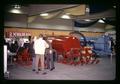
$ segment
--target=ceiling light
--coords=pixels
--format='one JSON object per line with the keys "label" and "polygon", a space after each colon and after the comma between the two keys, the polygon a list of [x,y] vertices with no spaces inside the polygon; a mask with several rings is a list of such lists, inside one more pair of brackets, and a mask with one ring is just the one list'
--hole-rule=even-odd
{"label": "ceiling light", "polygon": [[116,8],[116,6],[113,6],[113,8]]}
{"label": "ceiling light", "polygon": [[41,16],[48,16],[48,13],[43,13],[41,14],[39,15]]}
{"label": "ceiling light", "polygon": [[11,8],[8,12],[12,13],[21,14],[22,13],[21,6],[19,5],[11,5],[12,7]]}
{"label": "ceiling light", "polygon": [[88,22],[92,20],[88,19],[85,19],[85,21],[89,21]]}
{"label": "ceiling light", "polygon": [[66,13],[66,15],[70,15],[70,13]]}
{"label": "ceiling light", "polygon": [[61,18],[66,19],[70,19],[70,16],[68,15],[62,15]]}
{"label": "ceiling light", "polygon": [[21,8],[20,5],[14,5],[14,8],[19,9]]}
{"label": "ceiling light", "polygon": [[21,11],[17,9],[13,9],[9,11],[12,13],[15,13],[20,14],[21,12]]}
{"label": "ceiling light", "polygon": [[100,19],[98,22],[101,23],[106,23],[104,21]]}

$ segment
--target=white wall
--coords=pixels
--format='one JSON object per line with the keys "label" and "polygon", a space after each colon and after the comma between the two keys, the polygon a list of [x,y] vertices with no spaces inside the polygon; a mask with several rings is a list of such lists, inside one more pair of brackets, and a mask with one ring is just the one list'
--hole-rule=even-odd
{"label": "white wall", "polygon": [[74,30],[79,31],[85,31],[98,32],[105,32],[105,30],[101,28],[94,28],[90,27],[84,28],[78,28],[76,26]]}
{"label": "white wall", "polygon": [[8,21],[4,23],[5,26],[14,27],[22,27],[26,28],[27,26],[27,24],[22,22],[10,21]]}
{"label": "white wall", "polygon": [[26,27],[27,25],[26,21],[27,23],[27,16],[22,14],[11,14],[9,13],[5,15],[4,18],[4,26],[17,27]]}

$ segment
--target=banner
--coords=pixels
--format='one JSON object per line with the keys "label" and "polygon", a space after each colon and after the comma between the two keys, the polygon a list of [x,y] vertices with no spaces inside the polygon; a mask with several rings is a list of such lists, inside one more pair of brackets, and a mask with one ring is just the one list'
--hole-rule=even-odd
{"label": "banner", "polygon": [[16,37],[27,36],[31,36],[31,33],[25,32],[6,32],[5,35],[7,37]]}

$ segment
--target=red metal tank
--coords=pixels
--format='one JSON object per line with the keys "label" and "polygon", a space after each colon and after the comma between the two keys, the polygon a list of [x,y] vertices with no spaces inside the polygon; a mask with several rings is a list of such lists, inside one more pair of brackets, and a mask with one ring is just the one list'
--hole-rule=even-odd
{"label": "red metal tank", "polygon": [[72,49],[75,48],[81,48],[80,42],[76,37],[68,36],[63,36],[65,37],[61,36],[63,37],[58,37],[53,40],[52,43],[52,47],[56,50],[58,54],[62,54],[63,56],[63,53],[68,52]]}
{"label": "red metal tank", "polygon": [[[75,62],[74,58],[76,58],[81,56],[80,52],[80,48],[81,48],[80,42],[76,37],[68,36],[63,36],[61,37],[57,37],[53,40],[52,41],[52,47],[56,50],[58,55],[62,55],[63,59],[61,60],[60,58],[59,62],[61,62],[65,64],[75,64]],[[59,56],[58,57],[59,59]]]}

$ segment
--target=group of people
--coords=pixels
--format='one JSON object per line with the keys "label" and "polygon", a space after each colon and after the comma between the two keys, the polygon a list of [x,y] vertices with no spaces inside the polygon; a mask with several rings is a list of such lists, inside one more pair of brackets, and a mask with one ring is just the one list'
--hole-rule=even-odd
{"label": "group of people", "polygon": [[[29,51],[31,56],[32,56],[32,70],[36,72],[38,74],[40,70],[42,73],[43,74],[47,74],[45,68],[52,70],[55,69],[53,57],[54,48],[53,50],[51,44],[41,33],[38,38],[37,36],[36,38],[36,36],[31,38]],[[41,67],[39,67],[39,59],[40,61]],[[45,65],[45,59],[46,61],[47,68]]]}
{"label": "group of people", "polygon": [[[55,50],[53,49],[52,48],[51,44],[48,40],[47,37],[43,36],[45,35],[40,34],[38,37],[34,36],[35,37],[31,37],[27,38],[29,39],[29,42],[25,43],[22,36],[19,40],[20,41],[15,40],[7,43],[6,42],[5,40],[4,44],[7,45],[9,51],[10,49],[10,52],[15,53],[20,53],[18,54],[22,53],[23,50],[27,48],[28,48],[28,52],[30,55],[32,59],[32,70],[36,72],[38,74],[40,70],[42,73],[43,74],[47,74],[46,71],[46,69],[49,69],[51,72],[54,68],[55,70],[54,62],[55,60],[54,59],[56,56],[57,55]],[[40,64],[41,64],[39,67],[39,61],[40,59]]]}

